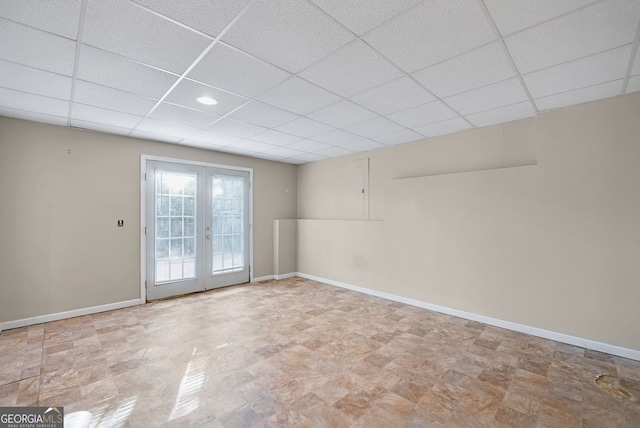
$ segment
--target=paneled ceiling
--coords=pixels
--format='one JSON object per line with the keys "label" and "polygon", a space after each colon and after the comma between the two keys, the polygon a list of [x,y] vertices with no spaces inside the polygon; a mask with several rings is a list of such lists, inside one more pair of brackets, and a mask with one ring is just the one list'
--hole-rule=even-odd
{"label": "paneled ceiling", "polygon": [[[541,111],[640,91],[640,0],[211,0],[1,0],[0,5],[0,115],[227,152],[298,164],[534,116]],[[206,94],[219,102],[211,106],[200,104],[195,99]]]}

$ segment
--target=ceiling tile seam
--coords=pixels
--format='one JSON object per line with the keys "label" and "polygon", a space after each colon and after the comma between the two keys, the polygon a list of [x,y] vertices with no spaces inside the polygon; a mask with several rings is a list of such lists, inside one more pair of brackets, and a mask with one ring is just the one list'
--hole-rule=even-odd
{"label": "ceiling tile seam", "polygon": [[[13,88],[1,85],[0,84],[0,88],[3,89],[14,92],[32,95],[49,99],[62,101],[69,102],[71,98],[61,98],[49,95],[44,95],[40,93],[34,92],[32,92],[28,90],[20,90]],[[63,77],[70,78],[69,76],[65,76]]]}
{"label": "ceiling tile seam", "polygon": [[[2,104],[2,101],[0,101],[0,108],[4,108],[12,111],[22,112],[34,115],[51,117],[54,118],[67,119],[66,117],[62,116],[58,116],[50,114],[44,113],[35,112],[31,110],[25,110],[20,108],[10,107]],[[1,114],[0,115],[0,116],[10,118],[14,117],[12,116],[5,116]]]}
{"label": "ceiling tile seam", "polygon": [[88,6],[88,0],[82,0],[76,43],[74,61],[73,73],[71,85],[71,92],[70,96],[67,120],[67,127],[71,127],[71,122],[74,104],[76,86],[78,78],[77,76],[79,67],[82,43],[86,21]]}
{"label": "ceiling tile seam", "polygon": [[262,62],[271,66],[277,69],[286,73],[291,76],[294,76],[295,74],[267,60],[263,59],[243,50],[232,45],[222,40],[218,40],[218,44],[242,54],[247,56],[255,60]]}
{"label": "ceiling tile seam", "polygon": [[[519,101],[504,105],[496,107],[491,108],[486,110],[478,111],[474,111],[473,113],[469,113],[468,116],[471,116],[490,112],[498,110],[505,108],[512,107],[526,102],[529,100],[523,100]],[[531,117],[537,117],[538,113],[539,112],[535,112],[535,115]],[[498,124],[509,123],[507,122],[499,122]],[[484,126],[480,126],[479,128],[486,127]],[[520,119],[515,119],[518,120]]]}
{"label": "ceiling tile seam", "polygon": [[531,74],[546,70],[565,65],[588,58],[594,56],[619,49],[630,45],[633,49],[634,42],[630,42],[610,48],[599,51],[575,58],[556,64],[551,65],[538,69],[533,70],[523,74],[523,76],[527,76]]}
{"label": "ceiling tile seam", "polygon": [[640,19],[639,19],[634,41],[630,56],[622,89],[620,96],[626,93],[628,87],[628,83],[631,76],[631,72],[633,68],[638,51],[638,47],[640,43]]}
{"label": "ceiling tile seam", "polygon": [[[250,0],[219,33],[189,66],[178,78],[174,83],[142,119],[136,125],[129,134],[130,135],[137,130],[138,126],[155,111],[158,107],[171,93],[179,84],[183,80],[185,79],[187,74],[191,72],[193,69],[216,44],[246,12],[257,0]],[[182,141],[183,139],[178,140]]]}
{"label": "ceiling tile seam", "polygon": [[169,74],[176,77],[180,76],[178,73],[155,66],[126,56],[118,53],[101,48],[86,42],[82,44],[91,48],[108,54],[134,63],[146,67]]}
{"label": "ceiling tile seam", "polygon": [[[158,99],[147,95],[143,95],[138,93],[123,89],[118,88],[100,83],[95,82],[78,78],[78,82],[82,82],[101,87],[102,88],[113,90],[124,93],[128,95],[131,95],[143,98],[148,100],[157,101]],[[69,76],[64,76],[67,77]]]}
{"label": "ceiling tile seam", "polygon": [[550,18],[544,20],[528,26],[510,33],[506,35],[502,35],[502,37],[507,38],[511,37],[534,28],[540,26],[544,25],[555,20],[568,16],[578,12],[609,0],[598,0],[587,4],[571,10]]}
{"label": "ceiling tile seam", "polygon": [[203,32],[196,29],[188,25],[174,19],[168,16],[156,11],[133,0],[129,0],[129,3],[138,8],[146,12],[154,15],[173,24],[181,27],[207,39],[213,40],[215,37]]}
{"label": "ceiling tile seam", "polygon": [[6,21],[22,27],[31,29],[46,34],[60,38],[70,41],[76,41],[75,39],[71,38],[37,27],[30,25],[4,17],[0,17],[0,22],[2,21]]}
{"label": "ceiling tile seam", "polygon": [[519,82],[536,114],[540,111],[539,110],[531,93],[524,80],[522,75],[505,43],[504,39],[497,27],[485,4],[484,0],[476,0],[489,25],[496,36],[501,46],[503,51],[509,62]]}
{"label": "ceiling tile seam", "polygon": [[22,63],[9,60],[5,58],[0,58],[0,63],[4,62],[22,67],[47,73],[49,74],[53,74],[58,76],[67,78],[71,78],[72,76],[65,74],[37,67],[30,65],[26,65]]}
{"label": "ceiling tile seam", "polygon": [[[560,95],[568,94],[574,92],[596,87],[620,81],[620,82],[624,82],[625,78],[617,78],[619,79],[614,79],[589,85],[553,93],[548,95],[541,96],[536,98],[536,100],[540,100]],[[544,110],[545,111],[552,110],[557,107],[555,107]],[[577,103],[582,104],[583,102]],[[619,94],[622,95],[624,94]]]}
{"label": "ceiling tile seam", "polygon": [[436,62],[425,67],[419,68],[407,74],[417,74],[421,72],[437,66],[458,58],[469,54],[482,49],[494,43],[496,43],[496,39],[495,39],[481,45],[455,55]]}

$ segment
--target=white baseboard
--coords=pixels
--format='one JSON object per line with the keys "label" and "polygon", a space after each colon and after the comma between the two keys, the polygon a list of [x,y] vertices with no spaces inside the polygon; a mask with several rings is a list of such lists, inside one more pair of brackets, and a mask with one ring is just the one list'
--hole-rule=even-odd
{"label": "white baseboard", "polygon": [[81,316],[120,309],[145,303],[139,299],[134,299],[132,300],[119,302],[103,305],[85,308],[50,314],[0,323],[0,331],[33,325]]}
{"label": "white baseboard", "polygon": [[635,350],[560,333],[489,317],[429,303],[370,289],[298,272],[297,276],[362,293],[446,314],[498,327],[531,335],[588,349],[602,352],[638,361],[640,361],[640,350]]}
{"label": "white baseboard", "polygon": [[274,279],[279,280],[285,279],[298,276],[296,272],[292,272],[294,273],[290,273],[279,275],[274,275]]}
{"label": "white baseboard", "polygon": [[266,281],[274,279],[274,275],[268,275],[266,276],[259,277],[255,277],[250,281],[253,282],[257,282]]}

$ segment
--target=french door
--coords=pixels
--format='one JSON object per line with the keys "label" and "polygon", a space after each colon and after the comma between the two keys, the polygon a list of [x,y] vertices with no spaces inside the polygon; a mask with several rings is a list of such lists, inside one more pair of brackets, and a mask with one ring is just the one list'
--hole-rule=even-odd
{"label": "french door", "polygon": [[249,171],[197,165],[184,164],[147,160],[146,165],[146,289],[148,300],[158,299],[241,283],[250,282],[249,252],[250,225],[249,220]]}

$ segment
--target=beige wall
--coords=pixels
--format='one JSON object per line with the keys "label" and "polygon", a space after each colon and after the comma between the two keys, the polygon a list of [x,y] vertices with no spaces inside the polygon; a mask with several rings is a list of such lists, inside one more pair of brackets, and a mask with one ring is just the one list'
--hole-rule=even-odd
{"label": "beige wall", "polygon": [[274,222],[274,240],[273,273],[276,277],[289,274],[295,274],[297,271],[297,219],[276,219]]}
{"label": "beige wall", "polygon": [[[541,114],[536,118],[300,166],[298,170],[298,209],[300,217],[298,233],[298,272],[313,275],[446,307],[640,351],[640,309],[640,190],[640,93]],[[370,157],[371,218],[381,221],[346,221],[349,202],[341,199],[337,184],[329,176],[344,176],[351,160]]]}
{"label": "beige wall", "polygon": [[[273,219],[296,217],[296,166],[198,149],[34,123],[6,118],[0,118],[0,307],[0,322],[15,320],[140,298],[140,159],[142,154],[254,168],[254,277],[273,275]],[[118,219],[125,219],[125,228],[115,227]]]}

